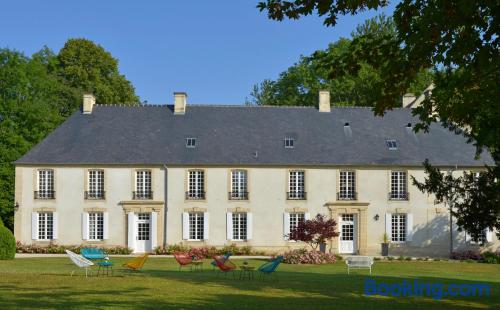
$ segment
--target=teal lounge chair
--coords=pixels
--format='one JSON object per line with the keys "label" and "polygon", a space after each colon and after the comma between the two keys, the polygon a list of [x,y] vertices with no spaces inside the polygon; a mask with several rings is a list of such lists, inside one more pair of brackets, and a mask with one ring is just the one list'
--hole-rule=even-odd
{"label": "teal lounge chair", "polygon": [[83,257],[90,260],[104,260],[107,255],[103,249],[97,248],[82,248],[80,252]]}
{"label": "teal lounge chair", "polygon": [[[228,260],[232,254],[231,252],[228,252],[222,256],[221,257],[221,261],[224,262]],[[211,264],[214,268],[214,270],[217,266],[217,264],[216,260],[213,260],[211,263]]]}
{"label": "teal lounge chair", "polygon": [[264,276],[273,274],[276,270],[280,263],[283,261],[284,257],[283,256],[279,256],[274,259],[264,264],[258,268],[259,273],[262,280],[264,279]]}

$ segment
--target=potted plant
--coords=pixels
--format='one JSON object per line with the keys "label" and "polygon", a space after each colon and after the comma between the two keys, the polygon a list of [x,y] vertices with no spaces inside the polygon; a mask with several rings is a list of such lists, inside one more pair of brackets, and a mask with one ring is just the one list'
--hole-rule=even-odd
{"label": "potted plant", "polygon": [[387,234],[385,233],[384,232],[382,239],[381,248],[381,252],[382,256],[388,256],[389,252],[389,238]]}

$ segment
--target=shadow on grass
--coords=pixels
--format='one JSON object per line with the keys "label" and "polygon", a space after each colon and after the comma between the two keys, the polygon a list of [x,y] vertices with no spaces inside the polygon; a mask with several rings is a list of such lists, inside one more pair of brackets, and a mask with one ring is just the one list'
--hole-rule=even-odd
{"label": "shadow on grass", "polygon": [[[491,286],[493,291],[490,297],[468,297],[446,298],[435,300],[429,297],[397,297],[363,296],[365,280],[370,277],[367,272],[361,271],[348,275],[339,269],[337,273],[305,272],[304,268],[295,268],[300,270],[289,270],[291,266],[278,270],[275,277],[269,277],[262,281],[257,279],[251,280],[239,280],[239,270],[234,280],[230,275],[226,278],[217,275],[217,271],[207,270],[203,272],[176,271],[174,265],[161,265],[155,262],[141,272],[130,273],[117,269],[114,277],[108,277],[86,279],[82,276],[72,278],[62,270],[37,274],[21,274],[10,283],[0,283],[0,309],[24,308],[91,309],[117,308],[124,309],[153,309],[174,308],[193,309],[206,308],[229,309],[278,308],[295,309],[312,309],[333,308],[366,309],[379,308],[383,309],[444,308],[498,308],[499,300],[495,294],[500,288],[500,283],[480,281]],[[412,276],[390,276],[378,274],[371,277],[378,282],[399,283],[404,280],[418,279],[420,283],[441,283],[446,285],[451,283],[470,284],[475,282],[450,277]],[[46,281],[50,282],[45,289]]]}

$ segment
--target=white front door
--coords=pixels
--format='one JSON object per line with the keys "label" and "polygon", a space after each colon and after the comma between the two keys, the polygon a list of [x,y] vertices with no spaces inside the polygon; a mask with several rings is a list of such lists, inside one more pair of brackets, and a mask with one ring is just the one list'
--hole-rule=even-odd
{"label": "white front door", "polygon": [[151,233],[151,213],[136,213],[136,230],[135,228],[136,236],[135,247],[134,252],[140,252],[138,253],[149,252],[152,250]]}
{"label": "white front door", "polygon": [[339,253],[351,254],[355,254],[357,250],[356,245],[357,234],[356,223],[356,214],[341,214],[339,218],[339,229],[340,233],[339,240]]}

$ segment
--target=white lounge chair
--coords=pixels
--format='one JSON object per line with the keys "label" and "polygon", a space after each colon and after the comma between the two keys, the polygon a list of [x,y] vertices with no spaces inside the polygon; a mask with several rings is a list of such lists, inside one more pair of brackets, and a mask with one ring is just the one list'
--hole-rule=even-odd
{"label": "white lounge chair", "polygon": [[[94,263],[80,255],[68,250],[66,250],[66,252],[73,263],[80,268],[85,268],[85,273],[86,277],[88,276],[90,267],[94,265]],[[72,271],[71,275],[72,277],[75,271]]]}

